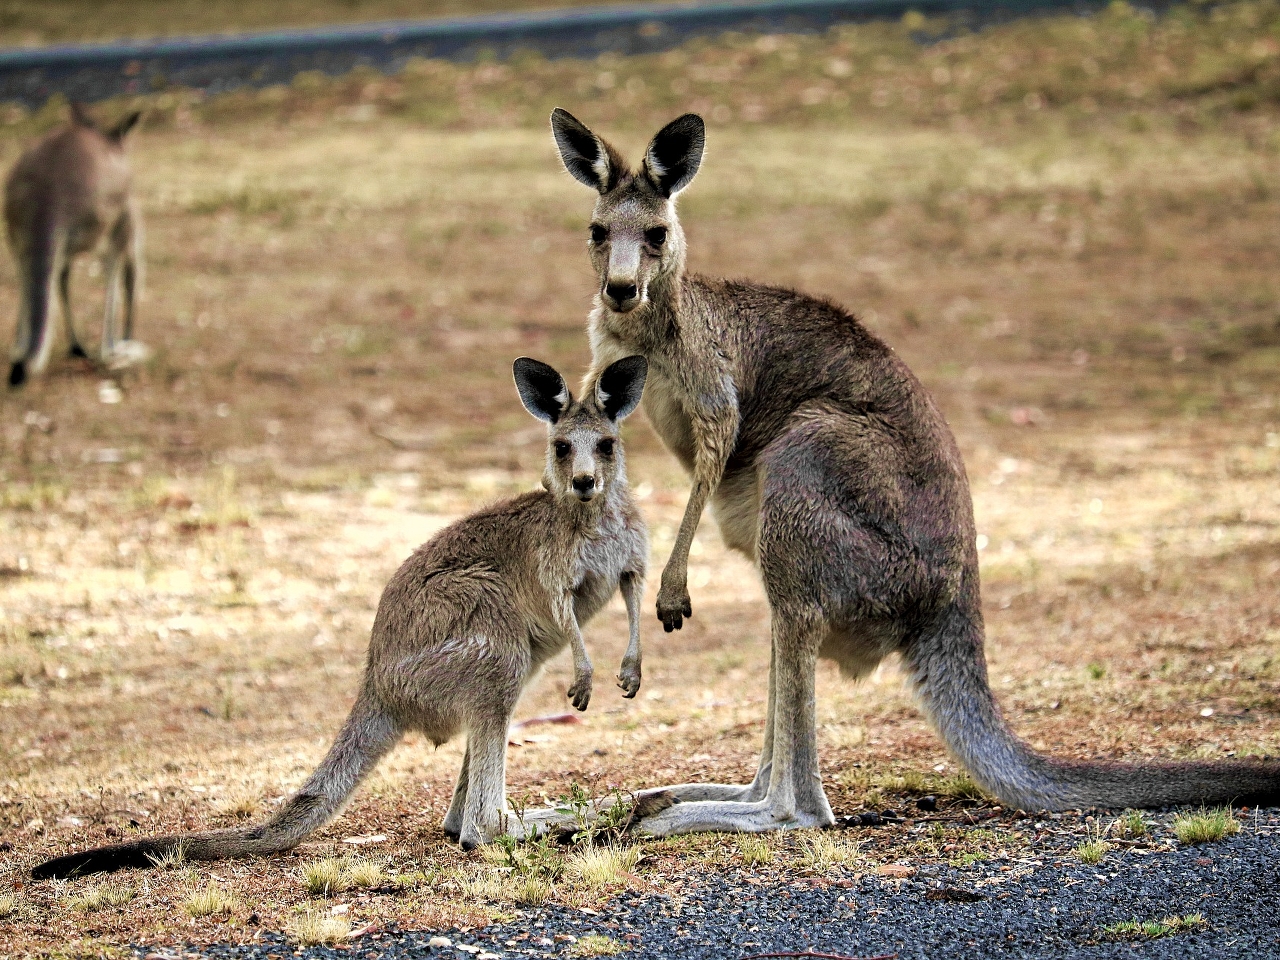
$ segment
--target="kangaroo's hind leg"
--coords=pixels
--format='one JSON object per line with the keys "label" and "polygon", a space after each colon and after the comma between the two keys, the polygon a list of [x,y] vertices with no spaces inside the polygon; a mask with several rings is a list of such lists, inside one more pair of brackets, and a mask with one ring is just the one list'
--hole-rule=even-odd
{"label": "kangaroo's hind leg", "polygon": [[508,717],[492,717],[478,721],[468,732],[465,797],[458,841],[464,849],[470,850],[481,844],[487,843],[506,831],[508,820],[505,775]]}
{"label": "kangaroo's hind leg", "polygon": [[762,799],[766,794],[772,767],[776,699],[775,692],[776,670],[776,651],[771,651],[768,691],[768,702],[762,747],[756,774],[752,782],[748,784],[688,783],[647,789],[638,793],[638,798],[645,800],[664,795],[678,802],[713,801],[734,801],[753,802]]}
{"label": "kangaroo's hind leg", "polygon": [[468,735],[468,741],[458,779],[455,788],[450,806],[443,823],[444,834],[451,840],[457,842],[461,835],[468,790],[471,752],[470,735]]}
{"label": "kangaroo's hind leg", "polygon": [[63,260],[58,275],[58,289],[60,310],[64,324],[68,341],[68,355],[74,358],[87,358],[88,354],[81,345],[76,334],[70,300],[70,286],[71,262],[68,258]]}

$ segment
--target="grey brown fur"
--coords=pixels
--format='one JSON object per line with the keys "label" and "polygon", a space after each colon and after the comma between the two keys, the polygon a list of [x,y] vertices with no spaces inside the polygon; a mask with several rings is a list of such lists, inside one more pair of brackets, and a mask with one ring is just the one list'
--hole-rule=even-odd
{"label": "grey brown fur", "polygon": [[506,807],[505,758],[508,726],[520,694],[548,660],[569,645],[574,652],[575,678],[569,694],[577,708],[587,708],[593,673],[579,630],[620,587],[629,613],[630,639],[618,679],[626,697],[634,697],[641,683],[639,608],[648,553],[647,532],[628,488],[618,423],[638,405],[645,378],[645,360],[632,356],[609,366],[582,400],[574,401],[559,374],[546,365],[522,357],[514,367],[521,398],[532,414],[548,422],[549,441],[543,491],[524,494],[458,520],[417,550],[398,570],[384,590],[374,622],[363,683],[352,712],[321,765],[275,817],[256,827],[148,839],[67,855],[35,867],[33,877],[48,878],[150,864],[150,859],[181,845],[187,859],[209,860],[283,852],[338,815],[358,784],[407,730],[419,730],[438,745],[465,731],[468,745],[444,829],[468,849],[506,832],[519,835],[544,829],[556,818],[553,810],[515,818]]}
{"label": "grey brown fur", "polygon": [[124,140],[141,115],[133,113],[104,131],[77,105],[70,123],[52,132],[23,153],[9,174],[5,189],[5,219],[10,247],[16,263],[20,292],[19,316],[8,382],[16,387],[46,366],[54,337],[49,315],[55,286],[72,356],[87,356],[75,333],[69,299],[70,269],[75,256],[100,248],[107,288],[101,353],[102,362],[111,362],[118,344],[116,323],[121,285],[124,302],[123,340],[132,341],[136,294],[140,284],[142,223],[131,193],[131,173]]}
{"label": "grey brown fur", "polygon": [[815,729],[815,668],[818,657],[832,658],[849,677],[865,676],[888,654],[900,653],[924,709],[948,746],[980,785],[1010,805],[1032,810],[1280,800],[1280,764],[1275,761],[1160,764],[1067,763],[1037,754],[1009,730],[990,691],[986,671],[975,530],[965,470],[954,437],[929,394],[891,349],[835,304],[784,289],[686,274],[686,245],[673,202],[700,166],[705,136],[700,117],[680,116],[654,137],[637,172],[622,165],[619,153],[564,111],[552,114],[552,130],[568,172],[598,192],[588,249],[600,283],[589,325],[594,375],[619,357],[640,353],[650,361],[644,408],[661,438],[692,476],[692,490],[675,545],[661,579],[656,611],[669,632],[693,612],[685,580],[689,548],[703,509],[710,503],[725,542],[757,563],[772,612],[772,656],[765,737],[757,775],[750,785],[688,784],[665,788],[679,803],[643,821],[642,829],[657,836],[699,830],[755,830],[827,825],[834,821],[820,778]]}

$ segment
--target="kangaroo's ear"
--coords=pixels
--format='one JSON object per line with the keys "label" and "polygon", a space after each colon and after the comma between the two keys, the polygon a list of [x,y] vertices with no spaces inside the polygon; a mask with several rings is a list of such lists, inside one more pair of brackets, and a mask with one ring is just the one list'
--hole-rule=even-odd
{"label": "kangaroo's ear", "polygon": [[515,382],[523,404],[527,411],[537,419],[554,425],[571,402],[571,395],[561,376],[555,369],[544,363],[527,357],[521,357],[514,361],[513,370]]}
{"label": "kangaroo's ear", "polygon": [[618,360],[604,370],[596,384],[597,400],[608,417],[615,421],[623,419],[633,412],[640,402],[647,373],[647,361],[643,356],[635,355]]}
{"label": "kangaroo's ear", "polygon": [[116,123],[107,133],[108,138],[120,143],[139,121],[142,115],[142,111],[132,111]]}
{"label": "kangaroo's ear", "polygon": [[614,188],[625,171],[625,167],[616,151],[568,112],[556,107],[551,116],[552,131],[563,163],[570,174],[580,182],[604,194]]}
{"label": "kangaroo's ear", "polygon": [[97,126],[95,120],[82,103],[76,102],[71,102],[70,109],[72,122],[76,125],[96,130]]}
{"label": "kangaroo's ear", "polygon": [[646,150],[643,165],[644,175],[664,197],[672,197],[687,186],[698,172],[705,145],[705,126],[701,116],[689,113],[675,119],[656,134]]}

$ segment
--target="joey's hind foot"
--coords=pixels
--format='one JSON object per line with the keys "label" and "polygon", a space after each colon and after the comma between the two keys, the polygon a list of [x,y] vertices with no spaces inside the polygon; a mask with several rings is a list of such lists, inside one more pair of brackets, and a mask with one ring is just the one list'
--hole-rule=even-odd
{"label": "joey's hind foot", "polygon": [[79,343],[73,343],[69,349],[68,356],[73,359],[89,359],[89,355]]}
{"label": "joey's hind foot", "polygon": [[22,361],[17,361],[12,364],[8,379],[8,385],[15,388],[23,385],[28,380],[25,365]]}
{"label": "joey's hind foot", "polygon": [[622,690],[625,698],[634,698],[641,686],[641,669],[640,664],[633,661],[624,660],[616,679],[619,686]]}

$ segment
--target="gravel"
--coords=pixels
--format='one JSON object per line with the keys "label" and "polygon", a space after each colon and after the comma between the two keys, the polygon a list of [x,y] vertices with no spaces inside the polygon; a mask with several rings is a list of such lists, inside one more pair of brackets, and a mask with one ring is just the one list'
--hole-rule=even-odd
{"label": "gravel", "polygon": [[[1052,957],[1056,960],[1080,958],[1280,958],[1280,817],[1250,824],[1240,835],[1212,844],[1146,852],[1114,850],[1098,866],[1085,866],[1062,847],[1039,858],[1024,856],[966,866],[924,865],[904,880],[875,875],[844,878],[765,879],[746,868],[707,872],[659,886],[671,888],[655,894],[626,893],[592,911],[554,906],[520,910],[514,920],[471,932],[382,929],[342,949],[315,947],[299,951],[280,935],[264,933],[255,945],[186,947],[179,953],[138,949],[139,958],[199,957],[256,960],[279,958],[423,958],[556,957],[581,955],[577,940],[596,933],[628,946],[624,957],[732,960],[755,954],[813,951],[857,957],[896,954],[900,958]],[[1157,938],[1115,935],[1103,929],[1111,924],[1201,914],[1204,925]],[[450,938],[450,946],[428,945],[441,936]]]}

